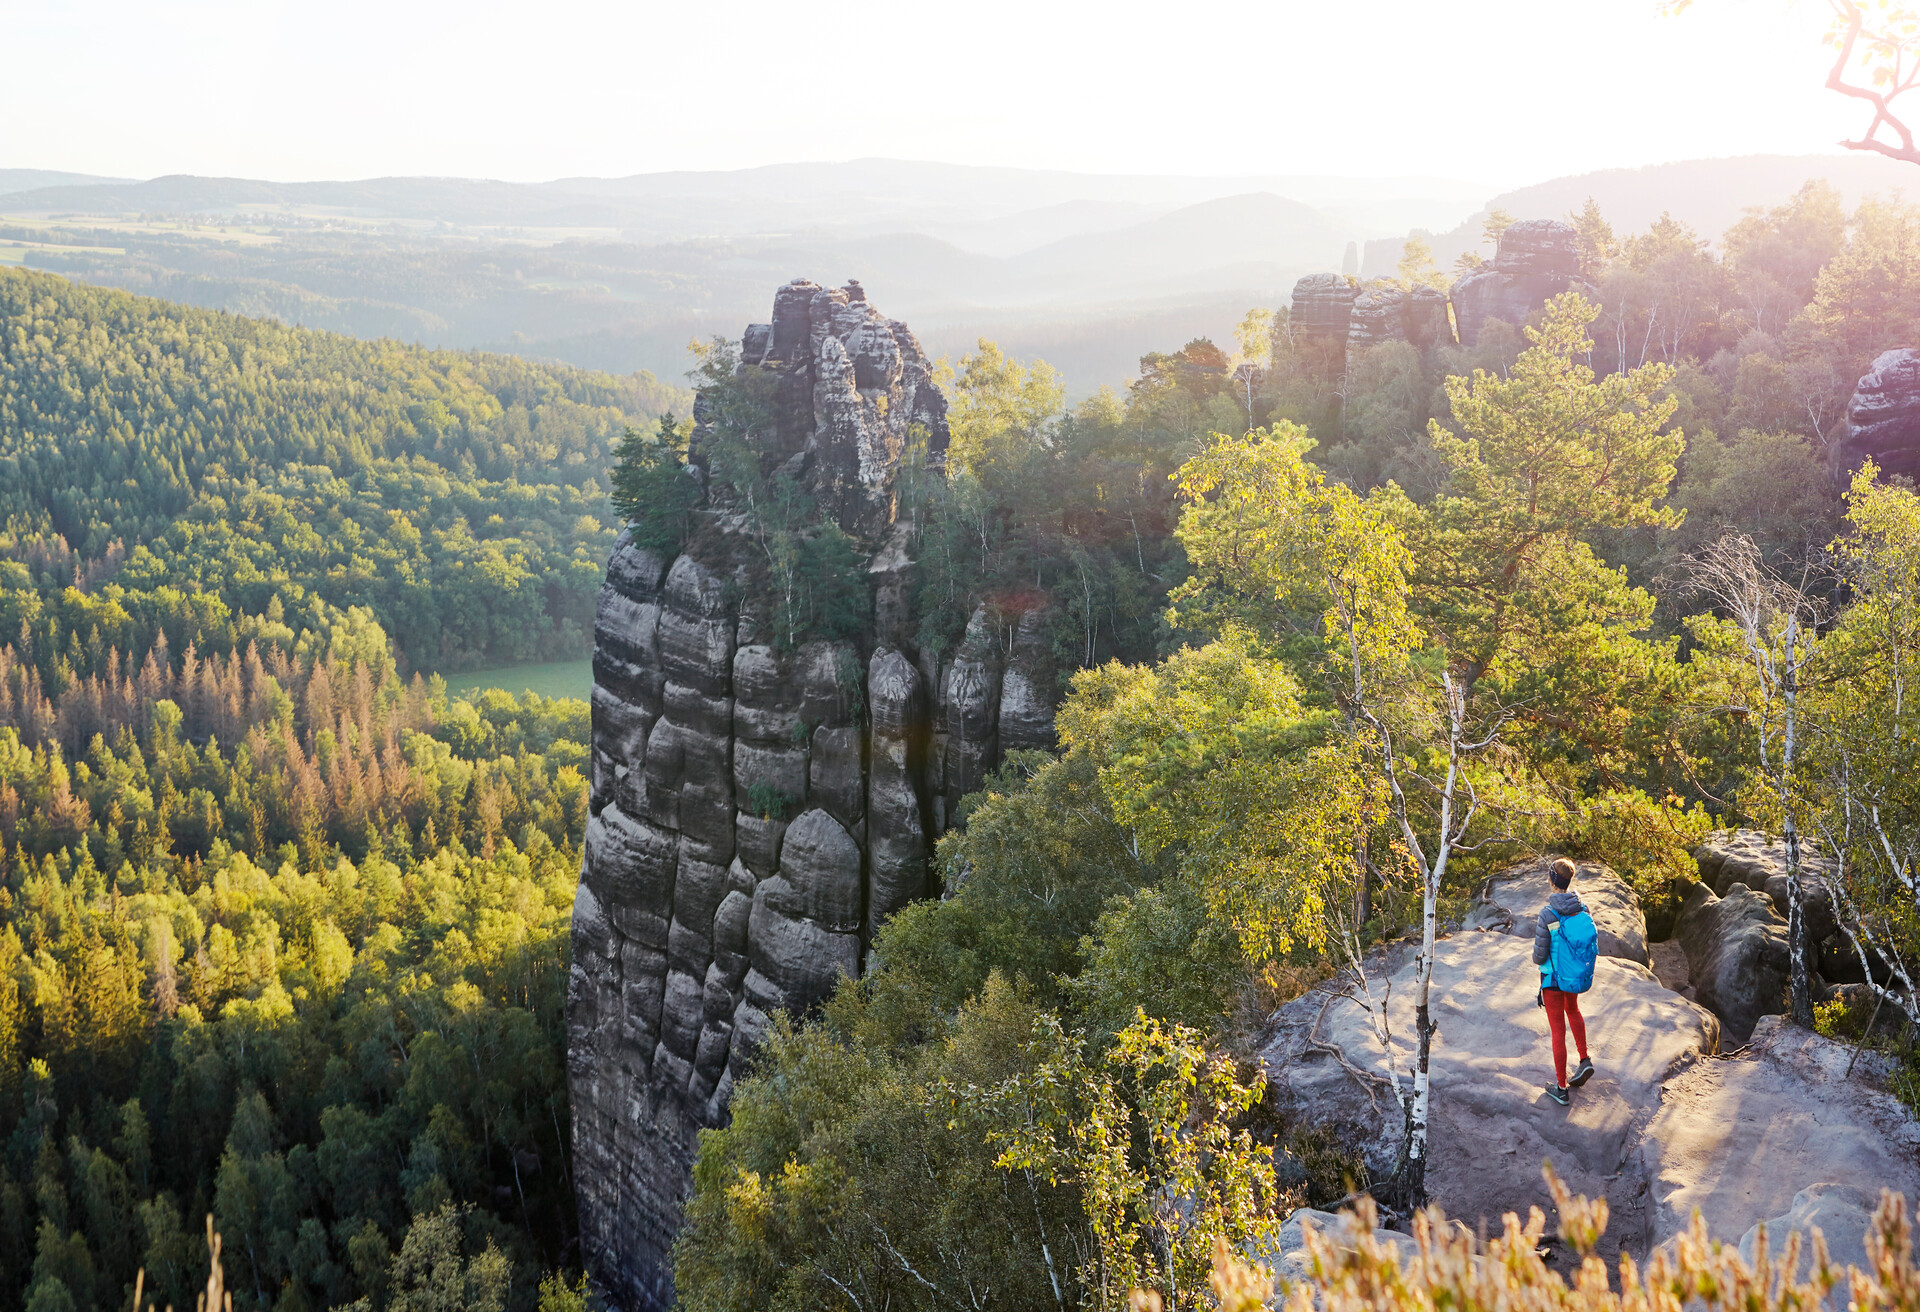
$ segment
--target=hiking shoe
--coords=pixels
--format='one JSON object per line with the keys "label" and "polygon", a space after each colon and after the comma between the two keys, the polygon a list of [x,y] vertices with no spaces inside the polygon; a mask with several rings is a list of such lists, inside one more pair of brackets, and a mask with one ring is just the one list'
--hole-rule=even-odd
{"label": "hiking shoe", "polygon": [[1548,1097],[1561,1106],[1570,1106],[1570,1097],[1568,1088],[1563,1086],[1550,1085],[1545,1087],[1545,1092]]}
{"label": "hiking shoe", "polygon": [[1569,1080],[1569,1086],[1574,1087],[1581,1087],[1594,1073],[1594,1066],[1590,1058],[1583,1056]]}

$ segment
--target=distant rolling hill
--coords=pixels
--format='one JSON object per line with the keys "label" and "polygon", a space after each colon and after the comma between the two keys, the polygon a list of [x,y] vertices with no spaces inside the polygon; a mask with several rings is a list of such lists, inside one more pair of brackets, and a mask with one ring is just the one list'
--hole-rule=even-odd
{"label": "distant rolling hill", "polygon": [[1762,155],[1664,164],[1635,169],[1616,169],[1555,179],[1493,197],[1488,206],[1504,208],[1518,218],[1559,217],[1582,206],[1591,195],[1617,231],[1642,231],[1668,211],[1706,237],[1718,237],[1751,206],[1779,205],[1809,180],[1823,179],[1833,184],[1850,205],[1871,194],[1920,193],[1920,168],[1872,154],[1840,153],[1832,155],[1798,156]]}
{"label": "distant rolling hill", "polygon": [[[1677,162],[1632,169],[1614,169],[1553,179],[1493,196],[1479,213],[1431,239],[1437,258],[1447,267],[1464,251],[1478,249],[1481,218],[1495,207],[1517,218],[1563,218],[1593,198],[1617,233],[1639,232],[1668,212],[1706,239],[1716,239],[1749,208],[1780,205],[1809,180],[1822,179],[1834,184],[1850,207],[1868,195],[1920,194],[1920,168],[1869,153],[1799,156],[1765,155]],[[1368,242],[1362,273],[1372,277],[1390,271],[1400,258],[1402,239],[1394,238]]]}
{"label": "distant rolling hill", "polygon": [[[228,218],[254,212],[439,222],[457,225],[617,228],[633,241],[657,242],[823,229],[857,233],[910,231],[945,237],[980,253],[1010,255],[1083,231],[1097,231],[1198,203],[1247,193],[1274,193],[1315,208],[1338,207],[1342,223],[1370,236],[1395,231],[1410,211],[1442,225],[1471,210],[1485,190],[1477,184],[1442,178],[1345,179],[1313,176],[1198,177],[1091,174],[873,159],[833,163],[800,163],[731,171],[662,173],[610,179],[572,178],[534,184],[456,178],[404,177],[292,183],[176,175],[135,182],[50,174],[37,191],[30,182],[9,189],[8,213],[172,214]],[[1023,245],[1011,241],[1002,221],[1046,211],[1046,220],[1031,224]],[[987,246],[970,247],[964,237],[977,225],[987,229]]]}
{"label": "distant rolling hill", "polygon": [[1410,227],[1429,231],[1443,267],[1478,244],[1480,216],[1495,204],[1520,217],[1559,217],[1594,196],[1619,232],[1638,231],[1667,210],[1712,238],[1750,205],[1777,204],[1809,177],[1830,177],[1850,199],[1920,183],[1920,171],[1877,158],[1841,155],[1693,161],[1561,178],[1501,193],[1449,178],[1193,177],[1082,174],[876,159],[523,184],[450,177],[290,183],[178,176],[143,181],[0,172],[0,242],[12,242],[7,258],[88,281],[340,331],[454,347],[480,346],[622,373],[642,368],[676,379],[686,367],[689,337],[728,334],[767,314],[773,288],[796,275],[836,284],[855,277],[939,351],[967,350],[981,334],[1062,365],[1075,396],[1128,379],[1142,351],[1171,349],[1198,334],[1224,341],[1247,308],[1283,304],[1300,274],[1338,268],[1348,241],[1366,243],[1365,274],[1391,271]]}
{"label": "distant rolling hill", "polygon": [[91,186],[115,186],[128,184],[132,180],[97,176],[75,173],[32,169],[0,168],[0,196],[46,189]]}
{"label": "distant rolling hill", "polygon": [[1338,263],[1348,235],[1317,211],[1301,203],[1271,194],[1248,194],[1207,201],[1141,223],[1103,233],[1077,235],[1020,255],[1012,263],[1015,276],[1036,281],[1043,292],[1055,285],[1077,289],[1088,284],[1149,289],[1165,294],[1207,271],[1265,266],[1299,272]]}

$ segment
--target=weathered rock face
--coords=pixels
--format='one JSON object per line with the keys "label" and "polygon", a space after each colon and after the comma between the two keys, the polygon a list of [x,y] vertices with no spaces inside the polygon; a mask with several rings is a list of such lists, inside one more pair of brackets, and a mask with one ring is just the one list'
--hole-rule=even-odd
{"label": "weathered rock face", "polygon": [[[1731,883],[1744,883],[1749,889],[1764,890],[1773,881],[1787,879],[1787,852],[1782,840],[1753,829],[1714,831],[1693,851],[1702,881],[1723,897]],[[1820,890],[1818,895],[1824,896],[1826,863],[1816,840],[1802,840],[1800,857],[1803,879],[1807,888]],[[1779,906],[1782,915],[1786,913],[1784,885]]]}
{"label": "weathered rock face", "polygon": [[[1788,916],[1791,902],[1785,842],[1758,830],[1716,830],[1694,850],[1702,882],[1723,897],[1736,883],[1766,894],[1783,923]],[[1843,982],[1861,979],[1858,956],[1839,928],[1834,896],[1828,880],[1831,868],[1816,840],[1801,842],[1800,877],[1810,967],[1826,980]]]}
{"label": "weathered rock face", "polygon": [[1495,258],[1484,267],[1455,281],[1450,292],[1461,345],[1474,345],[1489,318],[1519,325],[1551,298],[1577,287],[1593,298],[1594,290],[1580,279],[1577,232],[1569,225],[1555,220],[1523,220],[1510,225],[1501,236]]}
{"label": "weathered rock face", "polygon": [[1436,345],[1452,345],[1455,341],[1447,294],[1431,287],[1418,287],[1408,290],[1383,279],[1364,284],[1352,303],[1347,340],[1348,355],[1387,342],[1406,342],[1423,350]]}
{"label": "weathered rock face", "polygon": [[1343,349],[1349,335],[1353,307],[1360,288],[1345,277],[1328,273],[1306,275],[1297,281],[1292,293],[1289,321],[1297,339],[1304,343],[1317,343]]}
{"label": "weathered rock face", "polygon": [[1846,435],[1831,448],[1830,463],[1836,481],[1843,485],[1870,458],[1887,474],[1920,477],[1920,348],[1898,348],[1881,353],[1859,380],[1848,407]]}
{"label": "weathered rock face", "polygon": [[[804,1012],[861,969],[875,930],[906,902],[937,892],[929,858],[955,802],[997,764],[1002,748],[1052,743],[1052,688],[1042,618],[975,613],[964,643],[945,662],[911,648],[911,564],[896,513],[893,480],[913,425],[922,426],[936,459],[946,444],[945,407],[920,347],[904,325],[880,317],[856,286],[830,291],[799,280],[777,292],[772,323],[746,330],[740,369],[769,373],[775,421],[762,437],[761,467],[792,474],[865,553],[871,621],[853,638],[778,643],[738,508],[719,504],[687,553],[669,561],[621,537],[609,562],[596,622],[592,811],[575,914],[568,1025],[575,1164],[584,1258],[615,1303],[631,1312],[671,1305],[670,1258],[699,1129],[724,1123],[732,1087],[778,1012]],[[704,396],[693,447],[698,462],[711,432]]]}
{"label": "weathered rock face", "polygon": [[946,403],[932,379],[932,366],[904,323],[880,316],[856,281],[841,289],[824,289],[802,278],[776,292],[772,324],[749,326],[742,340],[741,362],[775,374],[776,429],[763,450],[768,469],[804,456],[805,482],[825,512],[843,528],[875,546],[892,521],[892,481],[914,425],[923,426],[939,449],[945,449]]}
{"label": "weathered rock face", "polygon": [[1377,279],[1359,286],[1344,277],[1323,273],[1302,277],[1294,286],[1290,319],[1298,346],[1306,352],[1320,357],[1323,365],[1337,371],[1356,353],[1386,342],[1407,342],[1423,350],[1438,345],[1452,345],[1455,340],[1447,293],[1424,287],[1407,290],[1389,280]]}
{"label": "weathered rock face", "polygon": [[[1578,862],[1572,889],[1585,903],[1598,931],[1600,954],[1649,966],[1645,919],[1636,892],[1616,872],[1598,862]],[[1535,862],[1516,867],[1487,882],[1465,922],[1464,929],[1493,929],[1532,941],[1538,916],[1554,889],[1549,875],[1554,856],[1548,855]]]}
{"label": "weathered rock face", "polygon": [[1736,883],[1728,885],[1726,897],[1717,897],[1705,884],[1695,884],[1688,890],[1675,923],[1674,936],[1685,952],[1695,999],[1721,1019],[1730,1047],[1746,1042],[1760,1016],[1782,1013],[1788,977],[1787,924],[1766,894]]}
{"label": "weathered rock face", "polygon": [[1837,1262],[1858,1261],[1864,1228],[1840,1223],[1865,1197],[1868,1215],[1883,1186],[1913,1196],[1920,1183],[1920,1124],[1881,1085],[1893,1063],[1871,1051],[1855,1060],[1852,1045],[1830,1040],[1769,1016],[1758,1024],[1739,1059],[1697,1062],[1665,1086],[1642,1135],[1638,1162],[1628,1163],[1627,1178],[1637,1177],[1646,1191],[1648,1247],[1667,1243],[1686,1228],[1698,1207],[1713,1235],[1731,1240],[1766,1221],[1771,1251],[1780,1252],[1789,1230],[1821,1225]]}
{"label": "weathered rock face", "polygon": [[[1698,1205],[1715,1236],[1733,1240],[1764,1219],[1777,1252],[1786,1230],[1818,1223],[1851,1252],[1863,1190],[1872,1199],[1882,1185],[1912,1193],[1920,1184],[1920,1124],[1881,1087],[1893,1061],[1869,1051],[1848,1078],[1853,1049],[1770,1017],[1760,1019],[1745,1050],[1720,1061],[1721,1025],[1712,1013],[1669,989],[1634,960],[1605,955],[1581,1004],[1597,1072],[1564,1109],[1544,1097],[1552,1069],[1545,1013],[1534,1003],[1537,980],[1524,939],[1503,931],[1491,910],[1524,905],[1530,872],[1524,867],[1494,881],[1474,914],[1490,922],[1437,942],[1433,983],[1432,1150],[1427,1181],[1435,1200],[1470,1228],[1535,1205],[1555,1216],[1539,1171],[1544,1159],[1579,1193],[1608,1199],[1611,1216],[1601,1255],[1629,1252],[1639,1259],[1683,1229]],[[1285,1005],[1272,1019],[1261,1053],[1275,1110],[1294,1124],[1328,1125],[1366,1153],[1377,1181],[1395,1165],[1403,1119],[1385,1076],[1385,1055],[1349,980],[1340,978]],[[1370,972],[1371,993],[1387,997],[1394,1061],[1403,1078],[1414,1049],[1414,940],[1389,945]],[[1583,870],[1575,886],[1593,907],[1602,879]],[[1280,1261],[1297,1271],[1298,1238],[1282,1231]]]}

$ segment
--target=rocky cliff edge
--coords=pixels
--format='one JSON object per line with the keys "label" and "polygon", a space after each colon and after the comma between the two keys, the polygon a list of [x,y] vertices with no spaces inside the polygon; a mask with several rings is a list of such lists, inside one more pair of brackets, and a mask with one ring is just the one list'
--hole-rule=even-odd
{"label": "rocky cliff edge", "polygon": [[[1608,930],[1592,991],[1581,999],[1597,1073],[1563,1109],[1544,1096],[1553,1071],[1546,1015],[1535,1003],[1539,978],[1522,928],[1533,891],[1530,867],[1488,886],[1466,927],[1437,943],[1434,974],[1433,1131],[1428,1183],[1435,1201],[1467,1224],[1536,1206],[1553,1215],[1540,1164],[1548,1160],[1578,1193],[1608,1198],[1611,1216],[1604,1257],[1626,1251],[1640,1258],[1684,1229],[1698,1206],[1714,1234],[1732,1241],[1766,1221],[1777,1245],[1796,1217],[1832,1227],[1841,1252],[1857,1246],[1882,1186],[1920,1197],[1920,1123],[1881,1086],[1885,1060],[1853,1049],[1767,1015],[1755,1021],[1743,1048],[1723,1054],[1720,1018],[1668,986],[1643,964],[1646,927],[1631,889],[1606,867],[1585,864],[1575,886]],[[1386,1078],[1385,1056],[1350,981],[1337,981],[1290,1003],[1274,1015],[1260,1056],[1282,1112],[1300,1123],[1330,1125],[1365,1148],[1376,1179],[1395,1169],[1402,1121]],[[1374,994],[1387,997],[1394,1062],[1404,1071],[1413,1052],[1414,944],[1394,944],[1369,980]]]}

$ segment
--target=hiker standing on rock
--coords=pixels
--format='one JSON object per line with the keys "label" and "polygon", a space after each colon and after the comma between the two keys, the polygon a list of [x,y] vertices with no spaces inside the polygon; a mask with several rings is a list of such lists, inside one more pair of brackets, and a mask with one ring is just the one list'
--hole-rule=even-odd
{"label": "hiker standing on rock", "polygon": [[[1564,1107],[1570,1103],[1569,1086],[1582,1086],[1595,1072],[1588,1054],[1586,1032],[1578,998],[1592,986],[1597,950],[1597,929],[1582,900],[1569,889],[1577,869],[1572,861],[1561,857],[1551,866],[1550,879],[1556,891],[1551,894],[1536,923],[1532,959],[1543,975],[1537,1001],[1548,1013],[1556,1080],[1545,1089],[1548,1097]],[[1579,1053],[1579,1063],[1570,1081],[1566,1069],[1566,1031],[1571,1028]]]}

